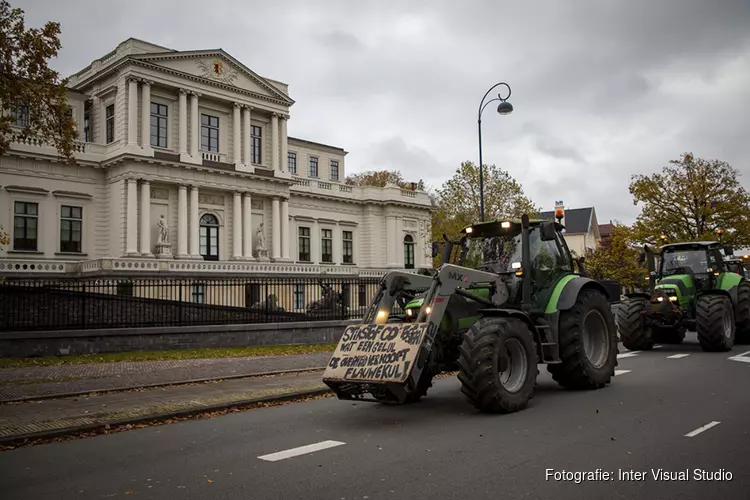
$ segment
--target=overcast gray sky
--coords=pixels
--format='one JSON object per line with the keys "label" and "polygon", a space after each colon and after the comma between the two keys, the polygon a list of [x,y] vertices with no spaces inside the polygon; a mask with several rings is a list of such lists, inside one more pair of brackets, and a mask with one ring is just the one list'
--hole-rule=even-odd
{"label": "overcast gray sky", "polygon": [[289,135],[347,148],[347,172],[386,168],[401,170],[408,179],[424,178],[428,185],[438,187],[465,160],[478,161],[476,114],[481,97],[494,84],[503,80],[511,84],[514,113],[499,117],[490,106],[483,115],[484,161],[510,171],[536,203],[549,210],[559,198],[569,207],[595,206],[601,224],[613,218],[630,224],[639,212],[627,190],[631,174],[655,172],[687,150],[700,157],[726,160],[743,173],[742,183],[750,189],[750,0],[550,1],[521,2],[434,0],[424,1],[242,0],[11,0],[11,5],[25,9],[30,27],[50,20],[61,21],[63,49],[54,67],[68,76],[131,36],[179,50],[222,48],[259,74],[288,83],[294,100]]}

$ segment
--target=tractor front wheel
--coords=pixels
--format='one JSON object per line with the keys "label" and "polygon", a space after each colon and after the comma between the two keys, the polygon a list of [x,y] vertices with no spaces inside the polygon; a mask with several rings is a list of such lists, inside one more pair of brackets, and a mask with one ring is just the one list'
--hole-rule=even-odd
{"label": "tractor front wheel", "polygon": [[462,392],[475,407],[482,411],[493,413],[509,413],[523,410],[533,396],[538,371],[537,364],[537,355],[532,333],[528,325],[519,319],[506,317],[484,317],[475,323],[465,334],[460,350],[459,361],[460,371],[458,377],[462,385]]}
{"label": "tractor front wheel", "polygon": [[696,308],[697,319],[696,324],[697,336],[700,344],[704,351],[713,352],[723,352],[730,351],[734,345],[735,333],[735,320],[731,300],[727,295],[704,295],[699,297]]}
{"label": "tractor front wheel", "polygon": [[595,290],[585,289],[580,293],[574,306],[570,310],[562,311],[559,323],[559,348],[561,363],[548,365],[547,368],[554,380],[564,387],[574,389],[598,389],[608,384],[613,376],[617,362],[617,345],[616,326],[609,302],[603,294]]}
{"label": "tractor front wheel", "polygon": [[632,351],[640,351],[653,349],[654,341],[651,329],[644,326],[643,313],[647,307],[647,300],[636,297],[625,300],[618,308],[618,326],[619,334],[625,348]]}
{"label": "tractor front wheel", "polygon": [[750,282],[742,281],[738,287],[738,294],[736,330],[735,344],[750,344]]}

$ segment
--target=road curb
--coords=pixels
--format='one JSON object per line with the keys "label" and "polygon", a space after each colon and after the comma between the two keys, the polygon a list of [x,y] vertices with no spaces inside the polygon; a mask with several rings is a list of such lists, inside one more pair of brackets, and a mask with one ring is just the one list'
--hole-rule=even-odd
{"label": "road curb", "polygon": [[199,414],[235,408],[253,404],[283,402],[301,398],[332,394],[332,390],[321,388],[258,398],[251,398],[243,400],[175,411],[157,413],[145,416],[115,420],[46,431],[42,431],[20,435],[4,437],[0,438],[0,445],[7,446],[21,443],[27,441],[42,439],[47,439],[103,430],[108,426],[115,427],[138,424],[146,422],[157,422],[173,418],[194,416]]}
{"label": "road curb", "polygon": [[233,375],[221,377],[213,377],[185,380],[173,382],[146,384],[137,384],[112,388],[53,394],[0,400],[0,405],[12,403],[28,402],[42,400],[55,399],[113,392],[119,392],[136,389],[175,386],[223,380],[227,380],[299,373],[314,371],[323,371],[326,367],[311,367],[309,368],[283,370]]}

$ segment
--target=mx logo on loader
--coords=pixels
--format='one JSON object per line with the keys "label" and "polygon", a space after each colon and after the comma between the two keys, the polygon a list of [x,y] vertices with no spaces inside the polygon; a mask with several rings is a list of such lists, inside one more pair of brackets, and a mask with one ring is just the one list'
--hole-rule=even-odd
{"label": "mx logo on loader", "polygon": [[468,283],[470,281],[469,280],[468,276],[459,273],[453,272],[449,272],[447,277],[451,280],[459,281],[464,283]]}

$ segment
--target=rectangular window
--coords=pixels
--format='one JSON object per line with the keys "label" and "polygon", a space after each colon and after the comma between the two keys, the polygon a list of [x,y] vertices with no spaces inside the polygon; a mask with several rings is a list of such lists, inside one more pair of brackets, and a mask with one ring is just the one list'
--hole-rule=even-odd
{"label": "rectangular window", "polygon": [[310,245],[310,228],[306,227],[299,227],[299,261],[307,262],[311,262]]}
{"label": "rectangular window", "polygon": [[61,206],[60,234],[60,252],[66,252],[78,253],[82,252],[82,208],[73,206]]}
{"label": "rectangular window", "polygon": [[295,152],[289,152],[288,155],[288,171],[291,173],[296,174],[297,172],[297,157]]}
{"label": "rectangular window", "polygon": [[358,294],[358,305],[359,307],[363,307],[368,305],[367,298],[367,287],[364,283],[359,285]]}
{"label": "rectangular window", "polygon": [[262,162],[261,150],[262,136],[262,130],[260,126],[251,126],[251,162],[254,164],[261,164]]}
{"label": "rectangular window", "polygon": [[[150,135],[150,141],[152,146],[166,148],[167,146],[168,107],[162,104],[151,102]],[[218,129],[217,131],[217,139],[218,137]]]}
{"label": "rectangular window", "polygon": [[38,238],[37,234],[38,226],[38,203],[22,202],[16,201],[14,205],[14,250],[34,251],[38,251]]}
{"label": "rectangular window", "polygon": [[322,252],[321,259],[322,262],[330,263],[333,262],[332,249],[333,244],[332,235],[332,229],[322,229],[321,233],[322,237],[321,241],[322,243],[321,248]]}
{"label": "rectangular window", "polygon": [[353,263],[353,231],[343,231],[343,263],[349,264]]}
{"label": "rectangular window", "polygon": [[29,125],[30,119],[29,107],[27,105],[20,103],[12,106],[11,109],[11,125],[18,127],[26,127]]}
{"label": "rectangular window", "polygon": [[201,117],[201,147],[202,151],[211,152],[219,152],[219,117],[202,114]]}
{"label": "rectangular window", "polygon": [[198,285],[193,285],[192,290],[192,302],[201,304],[205,304],[205,286],[201,284],[196,284]]}
{"label": "rectangular window", "polygon": [[317,178],[318,176],[318,158],[316,157],[310,157],[309,162],[309,176],[312,177]]}
{"label": "rectangular window", "polygon": [[114,104],[113,104],[106,107],[105,111],[106,119],[106,143],[108,144],[114,142],[115,138],[115,108]]}
{"label": "rectangular window", "polygon": [[304,285],[296,284],[294,287],[294,309],[305,309],[305,300]]}
{"label": "rectangular window", "polygon": [[331,160],[330,163],[330,180],[337,181],[339,180],[339,162],[336,160]]}

